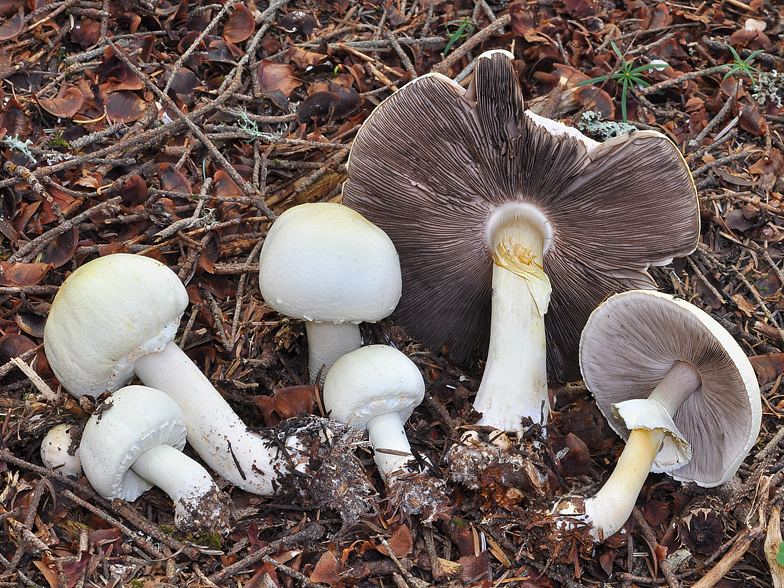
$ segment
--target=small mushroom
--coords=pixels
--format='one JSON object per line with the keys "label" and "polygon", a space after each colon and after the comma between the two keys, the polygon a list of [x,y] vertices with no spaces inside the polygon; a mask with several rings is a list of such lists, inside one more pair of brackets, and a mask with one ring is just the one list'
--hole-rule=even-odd
{"label": "small mushroom", "polygon": [[361,340],[358,322],[375,322],[389,315],[394,309],[401,295],[400,267],[395,247],[384,232],[347,207],[331,203],[310,203],[296,206],[281,214],[269,231],[261,251],[259,281],[260,290],[267,303],[278,312],[305,321],[308,341],[310,381],[314,383],[320,370],[325,374],[339,357],[360,347]]}
{"label": "small mushroom", "polygon": [[404,423],[423,399],[425,387],[423,377],[414,363],[403,353],[392,347],[384,345],[370,345],[346,354],[335,363],[325,379],[323,390],[324,406],[332,418],[368,432],[370,442],[374,449],[374,459],[384,480],[388,482],[391,477],[412,471],[409,463],[413,458],[409,442],[404,430]]}
{"label": "small mushroom", "polygon": [[331,418],[368,432],[370,443],[374,450],[374,460],[387,487],[389,500],[407,515],[421,514],[423,522],[431,522],[447,500],[445,481],[422,473],[416,465],[404,427],[404,423],[424,398],[425,383],[419,369],[406,355],[392,347],[384,345],[369,345],[351,352],[338,359],[328,373],[323,386],[323,403]]}
{"label": "small mushroom", "polygon": [[189,443],[211,468],[236,486],[255,494],[270,495],[274,493],[278,467],[284,462],[262,437],[250,432],[226,401],[182,350],[173,341],[188,302],[188,295],[181,281],[167,266],[150,258],[126,254],[114,254],[93,260],[74,271],[61,286],[52,304],[44,333],[46,355],[53,371],[63,387],[76,397],[88,395],[94,398],[120,388],[136,374],[147,385],[162,391],[174,399],[185,415]]}
{"label": "small mushroom", "polygon": [[47,468],[54,469],[62,475],[76,478],[80,478],[82,474],[79,447],[75,440],[74,433],[78,433],[78,426],[63,423],[52,427],[43,438],[40,449],[41,461]]}
{"label": "small mushroom", "polygon": [[182,531],[202,530],[213,531],[226,531],[230,526],[230,502],[227,496],[218,489],[207,470],[182,452],[186,439],[185,417],[176,402],[161,391],[142,386],[129,386],[116,392],[103,403],[89,419],[84,431],[80,447],[85,473],[93,488],[108,501],[116,498],[133,501],[153,486],[161,488],[175,503],[175,526]]}
{"label": "small mushroom", "polygon": [[694,482],[700,486],[711,487],[722,484],[733,476],[758,436],[761,420],[761,396],[754,371],[747,357],[731,335],[706,313],[692,305],[669,295],[651,291],[629,291],[611,297],[591,314],[583,331],[580,346],[580,362],[585,382],[610,426],[628,442],[612,475],[594,497],[586,499],[574,497],[562,501],[555,509],[557,513],[578,515],[588,523],[593,540],[602,541],[620,529],[628,518],[649,472],[666,472],[677,480]]}
{"label": "small mushroom", "polygon": [[579,377],[577,357],[578,336],[591,311],[611,292],[636,288],[656,288],[646,269],[694,251],[699,233],[699,204],[690,172],[676,146],[659,132],[639,131],[597,144],[574,129],[524,110],[522,95],[511,53],[496,50],[479,55],[468,91],[440,74],[428,74],[411,82],[377,106],[353,140],[342,201],[388,233],[400,255],[404,291],[394,315],[416,340],[436,350],[448,344],[451,358],[465,364],[476,347],[487,352],[487,364],[473,407],[484,415],[478,423],[509,431],[523,431],[523,416],[544,424],[549,412],[547,380],[570,381]]}

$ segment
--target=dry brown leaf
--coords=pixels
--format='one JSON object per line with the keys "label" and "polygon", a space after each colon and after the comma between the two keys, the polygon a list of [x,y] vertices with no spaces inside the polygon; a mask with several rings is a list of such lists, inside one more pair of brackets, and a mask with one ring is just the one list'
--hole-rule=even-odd
{"label": "dry brown leaf", "polygon": [[39,283],[53,266],[49,263],[20,263],[0,262],[0,286],[22,287],[35,285]]}
{"label": "dry brown leaf", "polygon": [[238,43],[244,41],[253,33],[255,26],[255,20],[250,10],[244,4],[238,3],[234,5],[234,11],[228,18],[224,26],[222,36],[228,41],[232,43]]}
{"label": "dry brown leaf", "polygon": [[294,68],[289,64],[283,64],[270,61],[265,59],[261,61],[258,67],[258,73],[260,86],[262,91],[267,92],[279,90],[288,98],[294,90],[302,84],[302,81],[298,80],[294,77]]}
{"label": "dry brown leaf", "polygon": [[0,41],[2,41],[16,38],[23,29],[24,25],[24,8],[20,8],[16,15],[5,21],[0,27]]}

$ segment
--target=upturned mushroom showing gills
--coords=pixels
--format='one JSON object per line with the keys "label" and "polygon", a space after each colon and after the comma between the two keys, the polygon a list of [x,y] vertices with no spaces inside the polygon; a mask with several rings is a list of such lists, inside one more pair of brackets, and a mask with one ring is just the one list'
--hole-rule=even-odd
{"label": "upturned mushroom showing gills", "polygon": [[229,528],[230,516],[229,497],[218,489],[207,470],[182,452],[186,441],[186,428],[184,416],[176,402],[161,391],[142,386],[129,386],[117,391],[100,405],[88,421],[83,434],[80,447],[85,473],[93,488],[108,501],[117,498],[134,501],[144,492],[155,486],[160,487],[175,503],[175,526],[182,531],[202,530],[223,532]]}
{"label": "upturned mushroom showing gills", "polygon": [[599,143],[564,125],[526,112],[511,53],[493,50],[479,56],[468,91],[440,74],[425,75],[412,81],[377,107],[359,130],[351,150],[342,201],[388,233],[400,255],[404,291],[394,317],[417,341],[437,350],[447,345],[453,359],[463,364],[471,359],[473,349],[487,350],[487,364],[473,407],[484,415],[478,423],[509,431],[523,431],[522,416],[543,424],[550,410],[546,379],[568,381],[579,378],[577,346],[580,332],[591,311],[610,293],[636,288],[652,289],[656,286],[646,270],[695,250],[699,232],[699,210],[696,191],[687,166],[675,145],[659,132],[639,131]]}
{"label": "upturned mushroom showing gills", "polygon": [[602,541],[620,529],[628,518],[649,472],[666,472],[673,478],[707,487],[720,485],[731,478],[757,439],[761,422],[761,396],[754,371],[747,357],[731,335],[706,313],[692,305],[669,295],[652,291],[629,291],[611,297],[591,314],[583,331],[580,346],[580,363],[585,382],[610,425],[627,443],[615,469],[605,484],[593,498],[565,498],[554,510],[557,515],[578,515],[576,519],[561,517],[563,522],[581,520],[588,523],[593,540]]}
{"label": "upturned mushroom showing gills", "polygon": [[209,466],[234,485],[253,493],[264,495],[272,495],[280,459],[263,438],[248,431],[245,425],[201,371],[173,341],[182,315],[188,304],[188,295],[178,276],[163,264],[150,258],[126,254],[114,254],[90,261],[73,272],[64,282],[54,299],[45,328],[44,341],[47,358],[55,375],[64,388],[77,398],[86,395],[93,397],[119,389],[136,374],[147,385],[163,391],[175,400],[185,415],[189,443]]}
{"label": "upturned mushroom showing gills", "polygon": [[275,222],[266,237],[260,256],[259,286],[265,301],[278,312],[305,321],[308,345],[310,382],[316,383],[317,374],[321,371],[323,378],[337,359],[361,346],[359,322],[374,322],[386,317],[393,311],[401,295],[401,277],[398,256],[393,243],[385,233],[353,210],[339,204],[327,203],[307,203],[288,209]]}

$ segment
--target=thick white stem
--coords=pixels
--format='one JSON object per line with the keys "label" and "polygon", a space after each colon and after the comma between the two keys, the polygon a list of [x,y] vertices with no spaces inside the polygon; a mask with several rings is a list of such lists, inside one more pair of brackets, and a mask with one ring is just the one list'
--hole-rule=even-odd
{"label": "thick white stem", "polygon": [[398,473],[404,473],[409,471],[406,465],[409,460],[413,459],[410,446],[399,413],[393,412],[372,418],[368,421],[367,426],[370,442],[374,449],[375,461],[385,481],[389,484],[389,478]]}
{"label": "thick white stem", "polygon": [[324,368],[321,373],[321,384],[332,365],[342,356],[361,347],[361,336],[358,324],[347,322],[339,323],[306,321],[306,327],[309,355],[309,374],[311,383],[317,383],[316,378],[323,364]]}
{"label": "thick white stem", "polygon": [[208,466],[236,486],[254,494],[269,495],[274,494],[275,466],[282,466],[283,462],[261,437],[248,431],[246,426],[198,368],[176,344],[168,342],[162,351],[145,355],[136,361],[134,369],[139,378],[148,386],[161,390],[175,400],[184,414],[187,428],[187,440]]}
{"label": "thick white stem", "polygon": [[[478,424],[489,426],[505,431],[522,431],[521,417],[530,417],[534,423],[546,423],[550,410],[547,384],[545,327],[544,322],[550,286],[546,275],[536,266],[542,266],[545,237],[541,218],[522,215],[512,216],[495,225],[491,239],[492,250],[497,252],[499,245],[518,249],[519,257],[502,266],[494,259],[492,279],[492,308],[490,342],[485,370],[473,407],[484,415]],[[519,275],[527,266],[531,270],[523,276]],[[538,301],[533,293],[539,293]]]}
{"label": "thick white stem", "polygon": [[648,430],[636,429],[631,431],[628,441],[615,469],[605,484],[595,496],[585,501],[585,512],[592,524],[591,533],[595,540],[601,541],[617,532],[624,524],[631,513],[640,491],[647,477],[665,434],[661,429]]}
{"label": "thick white stem", "polygon": [[216,489],[214,482],[207,471],[195,461],[175,448],[168,445],[159,445],[141,454],[131,467],[133,471],[151,484],[160,488],[175,502],[191,497],[204,495]]}

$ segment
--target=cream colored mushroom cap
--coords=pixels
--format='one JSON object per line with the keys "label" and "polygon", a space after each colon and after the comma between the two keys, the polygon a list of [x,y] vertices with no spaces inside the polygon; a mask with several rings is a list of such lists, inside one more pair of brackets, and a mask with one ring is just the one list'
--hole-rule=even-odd
{"label": "cream colored mushroom cap", "polygon": [[630,435],[627,427],[613,414],[612,405],[626,400],[647,398],[677,361],[688,362],[699,374],[702,381],[700,388],[688,397],[671,418],[692,448],[692,458],[686,465],[666,472],[679,481],[693,481],[702,486],[711,487],[724,483],[735,473],[757,439],[761,423],[761,398],[756,376],[747,356],[729,333],[706,313],[691,304],[660,292],[639,290],[613,295],[592,313],[583,331],[580,344],[580,365],[587,386],[595,396],[597,404],[612,428],[625,439]]}
{"label": "cream colored mushroom cap", "polygon": [[54,469],[60,474],[77,478],[81,476],[82,472],[80,460],[80,451],[77,446],[73,455],[69,454],[68,450],[73,440],[71,429],[78,431],[78,426],[64,423],[53,427],[47,432],[42,441],[40,451],[42,462],[47,468]]}
{"label": "cream colored mushroom cap", "polygon": [[44,341],[47,358],[59,382],[75,397],[86,395],[94,397],[119,388],[133,376],[133,363],[137,358],[160,349],[175,336],[182,315],[188,304],[188,295],[181,281],[167,266],[151,258],[127,254],[114,254],[95,259],[80,267],[68,277],[60,288],[51,307],[44,332]]}
{"label": "cream colored mushroom cap", "polygon": [[101,404],[85,426],[80,447],[83,468],[93,488],[106,499],[118,498],[133,501],[153,486],[131,469],[138,456],[150,449],[163,444],[169,445],[181,451],[186,443],[186,427],[183,413],[175,401],[159,390],[143,386],[128,386],[116,392]]}
{"label": "cream colored mushroom cap", "polygon": [[296,206],[281,214],[268,233],[261,252],[259,281],[261,292],[267,303],[280,313],[299,319],[337,323],[346,322],[377,321],[389,315],[394,309],[400,297],[402,285],[398,255],[392,242],[382,230],[348,207],[333,203],[309,203]]}

